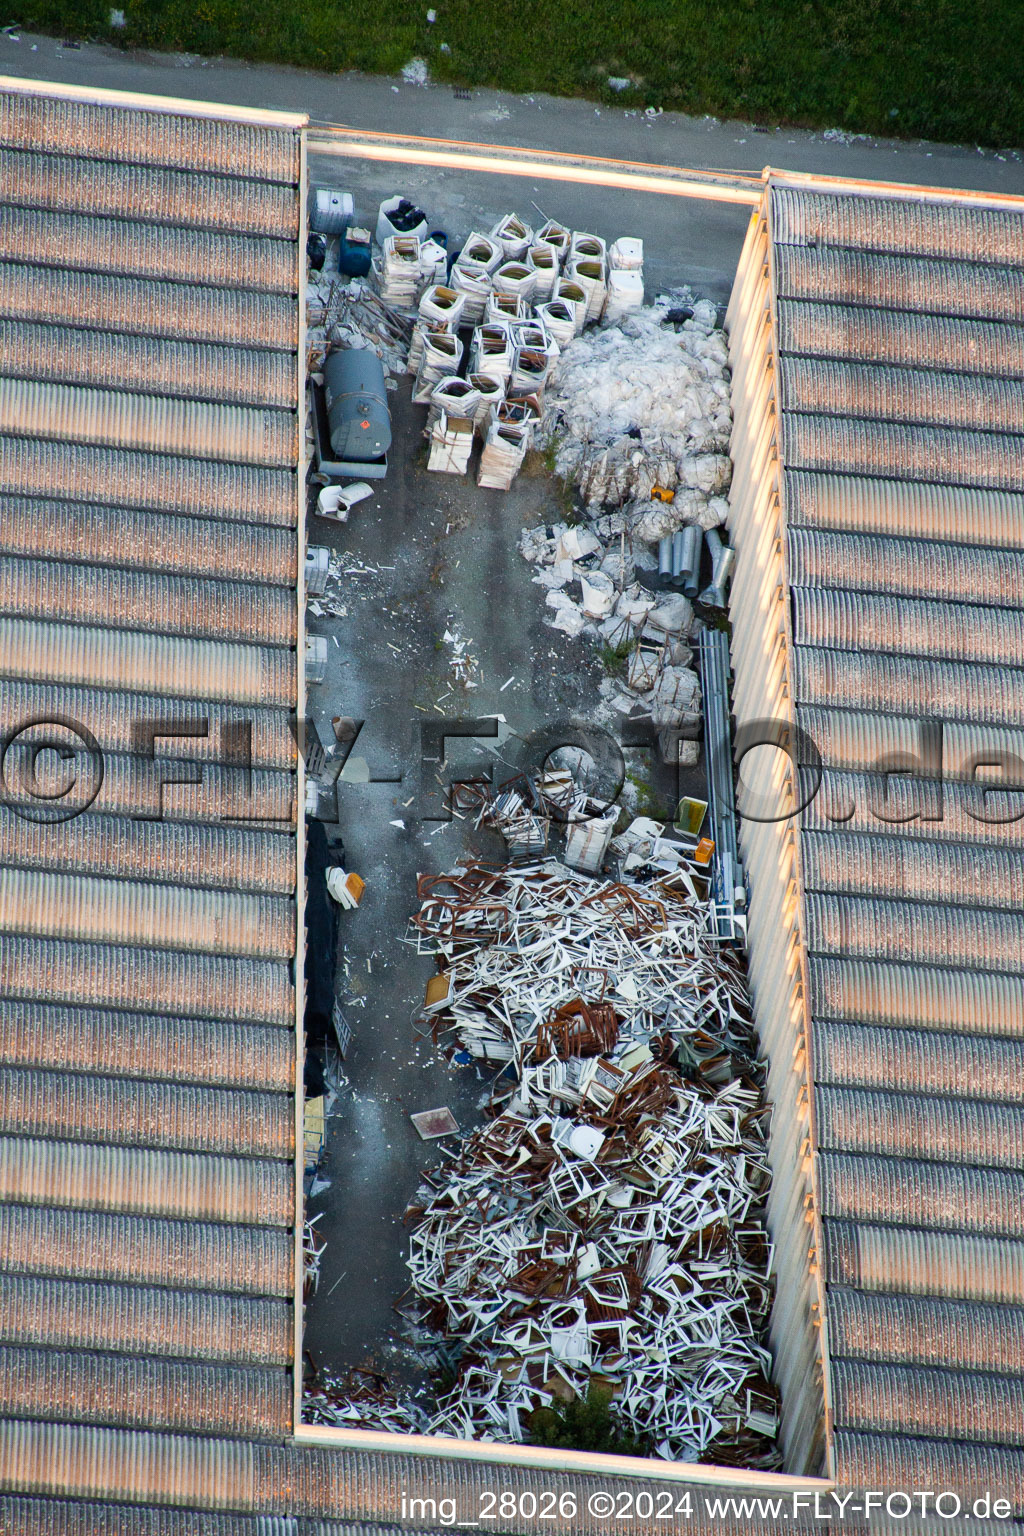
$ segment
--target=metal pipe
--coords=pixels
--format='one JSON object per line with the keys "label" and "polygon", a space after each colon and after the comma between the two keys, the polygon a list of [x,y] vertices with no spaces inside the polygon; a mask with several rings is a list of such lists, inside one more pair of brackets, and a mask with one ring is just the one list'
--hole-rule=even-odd
{"label": "metal pipe", "polygon": [[684,595],[691,599],[696,597],[699,588],[700,562],[702,543],[700,524],[691,524],[681,530],[682,546],[677,574],[681,579],[681,585]]}
{"label": "metal pipe", "polygon": [[712,577],[711,582],[702,595],[702,600],[706,602],[722,608],[726,607],[725,587],[735,560],[735,549],[724,544],[717,529],[711,528],[705,535],[712,562]]}

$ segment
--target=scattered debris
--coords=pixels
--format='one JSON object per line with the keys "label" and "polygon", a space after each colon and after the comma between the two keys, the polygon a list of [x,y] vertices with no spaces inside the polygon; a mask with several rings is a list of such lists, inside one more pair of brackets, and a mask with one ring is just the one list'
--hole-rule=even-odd
{"label": "scattered debris", "polygon": [[410,1119],[422,1141],[437,1139],[460,1133],[458,1123],[449,1107],[439,1108],[410,1114]]}
{"label": "scattered debris", "polygon": [[[429,83],[429,71],[426,61],[421,58],[415,57],[402,67],[401,74],[403,79],[406,84],[423,87]],[[435,19],[427,13],[429,21]]]}

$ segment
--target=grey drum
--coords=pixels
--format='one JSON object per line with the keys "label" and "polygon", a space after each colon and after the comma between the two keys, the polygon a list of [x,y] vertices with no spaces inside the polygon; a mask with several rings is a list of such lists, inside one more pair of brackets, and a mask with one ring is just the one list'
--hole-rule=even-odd
{"label": "grey drum", "polygon": [[323,368],[325,396],[331,447],[339,460],[365,462],[380,459],[387,453],[391,443],[391,427],[383,366],[375,353],[367,349],[333,351],[326,359]]}

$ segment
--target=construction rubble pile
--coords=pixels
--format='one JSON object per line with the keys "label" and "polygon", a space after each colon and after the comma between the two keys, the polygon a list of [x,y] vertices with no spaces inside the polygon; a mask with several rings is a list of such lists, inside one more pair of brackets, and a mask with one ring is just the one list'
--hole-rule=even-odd
{"label": "construction rubble pile", "polygon": [[549,221],[537,232],[513,213],[500,220],[489,233],[471,232],[449,269],[437,242],[410,234],[387,235],[374,257],[372,278],[383,307],[395,315],[416,311],[406,368],[414,378],[412,400],[427,405],[428,468],[443,473],[466,474],[475,436],[482,442],[476,482],[482,487],[507,490],[521,467],[541,422],[545,389],[561,351],[592,322],[615,323],[644,304],[642,241],[625,237],[608,246],[602,238]]}
{"label": "construction rubble pile", "polygon": [[[735,951],[713,939],[703,889],[665,858],[648,825],[634,825],[613,842],[619,878],[590,878],[549,857],[505,867],[468,862],[445,875],[421,877],[411,938],[437,965],[421,1024],[456,1064],[488,1066],[495,1075],[483,1126],[451,1144],[409,1206],[411,1284],[398,1309],[432,1361],[439,1394],[429,1405],[378,1381],[323,1386],[312,1408],[319,1421],[508,1441],[528,1440],[535,1411],[601,1391],[616,1425],[661,1458],[775,1468],[777,1405],[764,1338],[771,1297],[771,1251],[762,1222],[767,1186],[767,1118],[742,968]],[[495,791],[490,808],[494,825],[516,812]]]}
{"label": "construction rubble pile", "polygon": [[327,353],[339,349],[371,349],[382,360],[388,389],[397,389],[397,376],[404,373],[412,329],[411,319],[383,301],[366,281],[346,279],[336,272],[310,270],[306,280],[306,321],[307,372],[315,374],[321,369]]}

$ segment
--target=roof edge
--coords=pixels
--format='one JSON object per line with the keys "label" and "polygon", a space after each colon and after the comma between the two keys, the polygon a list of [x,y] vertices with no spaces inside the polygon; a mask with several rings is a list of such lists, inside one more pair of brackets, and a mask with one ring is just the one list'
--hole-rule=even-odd
{"label": "roof edge", "polygon": [[300,130],[308,125],[308,114],[247,107],[127,91],[2,75],[0,79],[0,91],[29,95],[55,97],[87,103],[219,120],[273,128]]}
{"label": "roof edge", "polygon": [[769,165],[763,169],[762,178],[766,191],[773,187],[779,187],[916,202],[931,202],[1024,211],[1024,195],[860,179],[809,172],[790,171]]}

